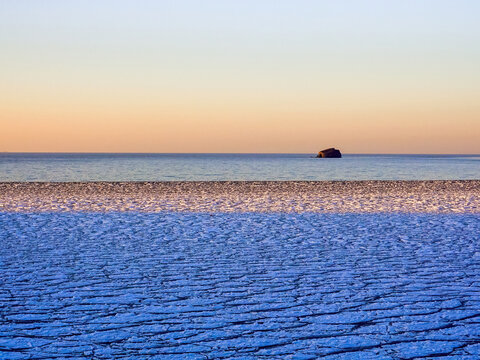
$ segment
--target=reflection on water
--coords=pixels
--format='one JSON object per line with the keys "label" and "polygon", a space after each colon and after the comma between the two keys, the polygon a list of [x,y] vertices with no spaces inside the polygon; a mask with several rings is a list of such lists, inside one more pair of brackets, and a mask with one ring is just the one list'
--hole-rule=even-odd
{"label": "reflection on water", "polygon": [[341,159],[315,159],[312,154],[91,154],[41,153],[0,153],[0,181],[142,181],[249,180],[417,180],[480,179],[480,155],[346,155]]}

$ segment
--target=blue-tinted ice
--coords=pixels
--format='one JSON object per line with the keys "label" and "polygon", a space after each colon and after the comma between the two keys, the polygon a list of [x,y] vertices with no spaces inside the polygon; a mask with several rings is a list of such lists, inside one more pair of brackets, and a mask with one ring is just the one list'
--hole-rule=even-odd
{"label": "blue-tinted ice", "polygon": [[142,214],[125,213],[58,213],[26,214],[0,213],[0,359],[70,358],[247,359],[311,359],[325,357],[329,359],[410,359],[430,357],[480,359],[480,215],[352,214],[245,214],[171,213]]}

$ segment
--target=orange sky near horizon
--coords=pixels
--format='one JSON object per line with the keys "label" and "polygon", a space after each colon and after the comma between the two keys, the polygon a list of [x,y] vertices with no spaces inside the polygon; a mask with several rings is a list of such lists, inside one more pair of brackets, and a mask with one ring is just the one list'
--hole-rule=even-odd
{"label": "orange sky near horizon", "polygon": [[49,0],[41,5],[31,1],[2,3],[0,9],[0,152],[88,152],[313,153],[332,145],[347,153],[439,153],[480,154],[480,47],[480,25],[474,15],[480,6],[472,1],[462,0],[453,8],[445,1],[411,2],[396,4],[373,0],[354,2],[344,0],[334,3],[303,0],[294,6],[289,1],[237,2],[206,1],[201,7],[197,2],[182,0],[174,5],[146,0],[139,3],[124,1],[94,6],[78,3],[73,5],[54,0]]}
{"label": "orange sky near horizon", "polygon": [[[294,109],[272,110],[260,108],[239,109],[234,107],[213,112],[209,109],[188,108],[152,110],[140,112],[135,109],[124,107],[121,111],[90,106],[88,110],[76,111],[71,108],[53,107],[43,108],[1,109],[6,118],[14,120],[3,126],[0,136],[1,151],[22,152],[228,152],[314,153],[326,147],[336,146],[346,153],[479,153],[479,109],[450,109],[446,107],[435,111],[422,109],[393,109],[357,110],[313,109],[301,111]],[[464,126],[452,127],[454,119],[461,116]]]}

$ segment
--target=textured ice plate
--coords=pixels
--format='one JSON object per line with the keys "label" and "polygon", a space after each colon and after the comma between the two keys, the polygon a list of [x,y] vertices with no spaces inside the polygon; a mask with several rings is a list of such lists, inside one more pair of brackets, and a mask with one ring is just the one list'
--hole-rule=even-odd
{"label": "textured ice plate", "polygon": [[240,359],[311,359],[325,357],[329,359],[387,359],[446,358],[479,359],[480,352],[480,216],[472,214],[308,214],[230,213],[45,213],[29,214],[0,212],[0,359],[77,358]]}

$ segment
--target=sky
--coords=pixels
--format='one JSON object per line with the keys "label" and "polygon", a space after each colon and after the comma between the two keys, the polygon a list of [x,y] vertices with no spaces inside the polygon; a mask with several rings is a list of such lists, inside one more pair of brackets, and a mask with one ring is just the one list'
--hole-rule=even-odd
{"label": "sky", "polygon": [[236,0],[149,0],[101,0],[92,2],[68,0],[0,0],[0,151],[21,152],[190,152],[315,153],[324,148],[334,146],[346,153],[480,153],[480,1],[474,0],[323,0]]}

